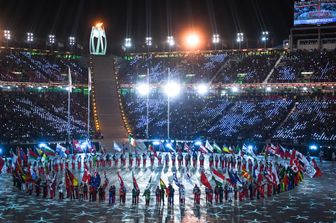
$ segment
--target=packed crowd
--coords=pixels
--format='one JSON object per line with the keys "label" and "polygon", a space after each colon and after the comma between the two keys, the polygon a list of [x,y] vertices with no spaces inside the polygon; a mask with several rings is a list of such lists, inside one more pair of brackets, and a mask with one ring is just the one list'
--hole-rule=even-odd
{"label": "packed crowd", "polygon": [[[41,92],[25,91],[12,91],[0,92],[1,101],[0,126],[1,143],[18,143],[33,142],[39,140],[45,140],[50,141],[67,139],[67,92],[64,90],[56,90],[54,91],[45,91]],[[74,138],[86,138],[87,134],[87,96],[82,93],[72,93],[71,98],[71,136]],[[96,134],[92,129],[92,135]]]}
{"label": "packed crowd", "polygon": [[73,83],[87,83],[87,66],[85,61],[81,61],[81,59],[60,54],[48,54],[39,52],[35,53],[14,50],[9,52],[6,50],[4,51],[0,51],[0,81],[8,81],[31,82],[39,82],[43,83],[48,82],[68,82],[68,66],[71,70],[72,78]]}
{"label": "packed crowd", "polygon": [[[170,105],[170,135],[175,138],[187,139],[191,140],[201,136],[210,137],[216,140],[235,140],[240,138],[243,140],[263,141],[268,139],[291,142],[299,140],[302,143],[307,143],[311,140],[313,140],[328,144],[336,140],[335,118],[336,101],[335,97],[311,96],[290,95],[275,95],[265,96],[261,95],[247,96],[238,96],[230,98],[226,98],[213,96],[204,98],[195,96],[181,96],[176,100],[171,100]],[[124,109],[128,118],[128,122],[132,127],[136,138],[146,138],[147,112],[146,99],[139,97],[135,94],[130,93],[123,95],[124,105]],[[167,134],[167,99],[156,95],[149,98],[149,134],[151,138],[165,138]]]}
{"label": "packed crowd", "polygon": [[[68,156],[38,157],[32,149],[22,156],[22,152],[12,153],[11,159],[6,160],[6,172],[12,174],[14,186],[30,195],[34,194],[38,197],[56,199],[58,194],[58,199],[62,200],[66,198],[71,199],[88,200],[89,202],[104,201],[108,197],[109,205],[113,205],[117,202],[116,195],[119,194],[119,202],[124,205],[127,201],[126,196],[128,184],[132,184],[132,204],[139,204],[140,188],[144,189],[143,196],[147,206],[151,201],[151,192],[155,194],[156,205],[165,204],[165,197],[168,198],[168,206],[173,206],[175,201],[174,196],[175,190],[178,190],[180,204],[184,204],[187,196],[193,196],[193,203],[199,206],[201,199],[201,189],[204,185],[206,204],[229,202],[248,200],[261,199],[294,189],[303,180],[303,176],[318,177],[323,175],[314,158],[307,157],[295,150],[285,150],[277,146],[270,145],[264,150],[265,156],[256,156],[253,151],[244,146],[235,153],[231,148],[223,147],[223,150],[216,145],[211,146],[208,142],[204,146],[190,147],[185,143],[183,151],[171,149],[171,153],[158,152],[150,144],[147,151],[128,151],[128,155],[124,149],[121,153],[93,154],[83,154]],[[133,169],[148,168],[147,158],[152,172],[161,168],[172,168],[172,178],[168,177],[168,187],[162,177],[154,183],[151,176],[146,176],[147,185],[137,183],[137,177],[132,172],[132,180],[125,179],[125,175],[120,175],[119,171],[124,171],[126,167]],[[179,170],[186,168],[185,176],[177,177],[177,167]],[[191,169],[199,169],[201,173],[192,175]],[[115,182],[109,179],[107,172],[114,175]],[[120,185],[119,190],[115,189],[118,181]],[[99,171],[104,173],[104,178],[100,177]],[[106,196],[106,190],[108,190],[108,196]],[[211,177],[207,176],[210,171]],[[27,154],[35,159],[29,158]],[[4,165],[1,165],[0,172]]]}
{"label": "packed crowd", "polygon": [[213,83],[262,83],[270,73],[273,68],[275,68],[268,81],[276,83],[299,82],[331,82],[335,81],[336,61],[335,53],[328,51],[302,51],[290,52],[273,50],[266,52],[234,52],[181,54],[163,55],[136,55],[117,60],[116,66],[120,81],[124,84],[134,84],[142,80],[147,74],[147,69],[149,69],[150,79],[150,83],[159,83],[165,81],[168,75],[168,67],[170,70],[170,78],[188,83],[196,83],[200,81],[209,81],[213,79]]}

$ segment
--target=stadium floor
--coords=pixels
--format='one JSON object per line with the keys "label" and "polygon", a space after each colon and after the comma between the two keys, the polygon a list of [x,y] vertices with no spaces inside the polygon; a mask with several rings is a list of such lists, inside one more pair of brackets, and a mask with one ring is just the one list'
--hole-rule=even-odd
{"label": "stadium floor", "polygon": [[[119,203],[112,207],[108,206],[107,201],[104,203],[94,203],[74,201],[62,201],[38,198],[31,196],[19,191],[12,186],[11,176],[6,174],[0,175],[0,222],[92,222],[212,222],[336,222],[336,192],[335,188],[336,170],[336,163],[325,162],[320,166],[324,174],[321,178],[311,179],[306,177],[303,183],[298,187],[292,191],[283,193],[263,200],[245,201],[241,203],[226,203],[223,205],[206,206],[204,199],[204,190],[202,189],[202,199],[200,207],[195,207],[192,201],[191,189],[192,185],[186,188],[186,206],[180,206],[177,201],[178,197],[175,191],[175,206],[171,208],[155,205],[153,192],[150,207],[145,207],[143,198],[141,197],[140,204],[136,206],[132,206],[131,201],[131,190],[132,184],[131,171],[127,168],[119,170],[128,188],[127,201],[125,205],[119,205]],[[145,187],[152,172],[149,168],[136,168],[134,171],[137,177],[140,189]],[[168,170],[157,168],[153,172],[155,181],[161,177],[168,179],[160,173],[168,173]],[[107,174],[111,181],[118,185],[116,175],[116,169],[111,169]]]}

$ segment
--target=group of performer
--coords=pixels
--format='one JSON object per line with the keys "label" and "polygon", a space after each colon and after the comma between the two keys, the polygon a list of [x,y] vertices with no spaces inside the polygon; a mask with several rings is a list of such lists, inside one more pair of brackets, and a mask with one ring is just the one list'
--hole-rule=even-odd
{"label": "group of performer", "polygon": [[[190,153],[155,153],[151,152],[128,154],[124,152],[120,154],[79,154],[66,157],[55,156],[45,160],[39,158],[35,161],[29,160],[18,160],[7,168],[7,172],[12,173],[13,177],[13,185],[31,195],[41,196],[45,198],[55,199],[58,192],[58,199],[62,200],[66,198],[73,200],[87,200],[91,202],[104,202],[108,190],[108,202],[111,206],[117,202],[116,196],[119,195],[119,203],[125,204],[127,192],[125,184],[120,182],[120,186],[117,190],[116,185],[109,182],[106,173],[109,167],[142,167],[147,167],[147,157],[150,161],[150,166],[154,167],[156,158],[158,166],[186,167],[187,170],[193,167],[197,168],[199,163],[201,175],[207,170],[211,171],[216,186],[210,184],[208,180],[204,182],[201,177],[200,182],[192,182],[191,178],[185,180],[192,185],[194,189],[190,192],[196,205],[201,203],[201,185],[205,185],[205,200],[208,204],[248,200],[259,199],[293,189],[303,180],[303,166],[297,159],[293,161],[295,165],[289,165],[267,157],[249,158],[242,154],[223,154],[215,153],[205,154],[196,152]],[[164,204],[166,196],[168,206],[174,205],[174,198],[175,190],[173,184],[174,182],[178,188],[179,203],[184,205],[186,196],[185,187],[176,177],[167,187],[160,182],[154,191],[151,184],[146,186],[142,195],[147,206],[151,201],[151,192],[155,192],[155,198],[156,204]],[[82,181],[74,182],[75,178],[69,170],[75,171],[77,167],[80,173],[84,169],[84,176],[88,170],[95,170],[95,174],[89,180],[85,180],[83,175]],[[138,204],[141,195],[139,187],[133,182],[132,197],[132,204]],[[99,170],[104,170],[104,182],[100,183]],[[99,184],[91,183],[95,177],[99,177]],[[65,173],[65,181],[60,177],[59,173]],[[204,157],[208,158],[207,166],[205,167]],[[317,167],[316,162],[312,161]]]}

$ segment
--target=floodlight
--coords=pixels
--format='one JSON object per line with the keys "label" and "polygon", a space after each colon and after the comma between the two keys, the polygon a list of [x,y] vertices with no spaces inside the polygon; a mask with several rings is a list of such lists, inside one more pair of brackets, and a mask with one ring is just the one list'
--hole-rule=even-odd
{"label": "floodlight", "polygon": [[146,37],[145,40],[145,42],[147,46],[151,46],[152,44],[152,37]]}
{"label": "floodlight", "polygon": [[220,40],[219,34],[213,34],[212,40],[213,44],[217,44],[221,41]]}
{"label": "floodlight", "polygon": [[49,44],[54,44],[55,42],[55,35],[49,35]]}
{"label": "floodlight", "polygon": [[272,90],[272,88],[268,86],[267,88],[266,86],[266,91],[269,92],[273,91]]}
{"label": "floodlight", "polygon": [[254,145],[253,147],[253,145],[248,145],[248,147],[247,147],[249,151],[253,150]]}
{"label": "floodlight", "polygon": [[28,32],[27,35],[27,42],[30,43],[34,41],[34,34],[30,32]]}
{"label": "floodlight", "polygon": [[200,42],[200,38],[198,34],[196,33],[189,33],[186,37],[186,43],[188,47],[193,48],[197,47],[198,46]]}
{"label": "floodlight", "polygon": [[244,41],[244,33],[237,33],[237,36],[236,41],[239,43]]}
{"label": "floodlight", "polygon": [[175,97],[179,95],[181,88],[180,84],[175,82],[168,82],[164,87],[164,91],[168,97]]}
{"label": "floodlight", "polygon": [[149,94],[150,90],[150,86],[148,84],[144,83],[139,83],[138,85],[137,83],[136,89],[141,96],[147,96]]}
{"label": "floodlight", "polygon": [[194,144],[194,145],[199,146],[203,145],[202,144],[202,141],[198,140],[196,140]]}
{"label": "floodlight", "polygon": [[306,92],[307,90],[308,92],[308,88],[307,87],[303,87],[302,90]]}
{"label": "floodlight", "polygon": [[315,151],[318,149],[317,145],[313,145],[315,144],[309,146],[309,148],[310,150]]}
{"label": "floodlight", "polygon": [[161,144],[161,143],[159,140],[155,140],[153,143],[153,145],[157,145],[156,146]]}
{"label": "floodlight", "polygon": [[40,143],[38,146],[39,148],[43,148],[48,146],[44,143]]}
{"label": "floodlight", "polygon": [[267,31],[263,31],[262,34],[261,39],[264,43],[265,42],[268,40],[269,32]]}
{"label": "floodlight", "polygon": [[196,86],[198,94],[203,95],[207,94],[209,90],[209,86],[207,84],[201,83]]}
{"label": "floodlight", "polygon": [[75,37],[74,36],[70,36],[69,39],[69,44],[70,46],[74,46],[75,44]]}
{"label": "floodlight", "polygon": [[234,87],[231,87],[231,91],[234,92],[238,92],[239,90],[240,89],[236,86],[232,86]]}
{"label": "floodlight", "polygon": [[4,30],[4,38],[7,40],[11,40],[11,31],[9,30]]}
{"label": "floodlight", "polygon": [[170,46],[174,46],[175,44],[174,37],[172,36],[167,36],[167,44]]}
{"label": "floodlight", "polygon": [[132,46],[131,38],[125,38],[125,41],[124,46],[127,48],[133,47]]}

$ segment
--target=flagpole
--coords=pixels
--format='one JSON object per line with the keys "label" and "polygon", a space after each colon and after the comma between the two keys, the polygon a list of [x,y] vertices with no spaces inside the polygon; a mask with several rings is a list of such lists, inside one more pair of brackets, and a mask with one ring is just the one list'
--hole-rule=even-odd
{"label": "flagpole", "polygon": [[87,137],[89,141],[90,138],[90,107],[91,99],[90,101],[91,91],[91,70],[92,69],[88,68],[88,108],[87,106],[88,110],[87,125]]}
{"label": "flagpole", "polygon": [[[146,138],[149,139],[149,92],[147,93],[146,108],[147,106],[146,111]],[[147,86],[149,89],[149,68],[147,68]]]}
{"label": "flagpole", "polygon": [[68,118],[67,123],[68,127],[67,132],[67,137],[69,145],[70,148],[71,127],[70,120],[70,115],[71,107],[70,102],[71,98],[72,84],[71,71],[69,66],[68,68]]}
{"label": "flagpole", "polygon": [[[168,93],[167,98],[167,102],[168,100],[167,107],[167,136],[169,140],[170,137],[170,97]],[[170,68],[168,68],[168,83],[167,81],[168,85],[170,81]]]}

